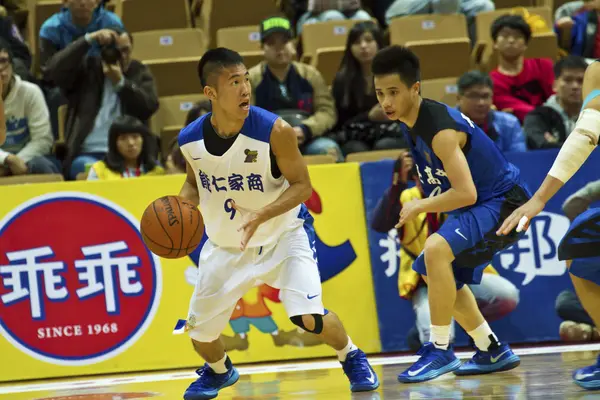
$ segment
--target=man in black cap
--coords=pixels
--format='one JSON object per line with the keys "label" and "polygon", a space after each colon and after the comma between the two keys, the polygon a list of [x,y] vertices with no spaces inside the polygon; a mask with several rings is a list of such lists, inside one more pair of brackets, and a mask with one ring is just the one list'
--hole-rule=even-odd
{"label": "man in black cap", "polygon": [[338,161],[342,161],[343,157],[339,145],[332,139],[321,136],[335,125],[337,119],[333,98],[321,74],[312,66],[294,61],[295,52],[291,25],[290,21],[282,17],[271,17],[262,21],[260,25],[261,42],[264,53],[265,60],[249,70],[252,92],[252,104],[278,114],[294,127],[303,154],[332,154]]}

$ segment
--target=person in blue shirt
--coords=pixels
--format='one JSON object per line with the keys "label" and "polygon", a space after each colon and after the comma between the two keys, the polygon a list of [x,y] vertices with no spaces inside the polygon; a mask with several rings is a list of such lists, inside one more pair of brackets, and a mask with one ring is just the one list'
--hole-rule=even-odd
{"label": "person in blue shirt", "polygon": [[492,110],[493,84],[489,75],[476,70],[464,73],[457,81],[458,99],[458,109],[476,124],[499,148],[503,153],[512,152],[522,152],[527,150],[525,142],[525,137],[519,121],[514,115],[500,111]]}
{"label": "person in blue shirt", "polygon": [[[105,9],[103,2],[98,2],[98,0],[67,0],[65,6],[57,13],[53,15],[42,24],[40,31],[40,64],[43,68],[51,57],[57,52],[64,49],[71,43],[87,34],[111,27],[119,27],[124,29],[121,19],[115,14]],[[88,54],[99,55],[101,47],[96,45],[91,47]]]}
{"label": "person in blue shirt", "polygon": [[[529,199],[530,194],[521,182],[519,170],[507,161],[493,141],[466,116],[456,109],[435,101],[420,97],[420,63],[416,55],[409,49],[398,46],[391,46],[378,52],[373,62],[372,67],[377,98],[388,118],[400,121],[404,129],[424,194],[423,198],[403,204],[397,228],[423,213],[445,213],[449,215],[438,231],[427,238],[423,251],[413,263],[413,269],[423,276],[428,285],[431,320],[430,342],[424,344],[419,352],[421,356],[417,362],[398,376],[398,381],[406,383],[426,381],[452,371],[458,375],[482,374],[513,369],[521,363],[519,358],[506,343],[500,343],[479,310],[472,292],[467,284],[480,284],[483,270],[496,253],[517,241],[521,235],[514,233],[499,238],[496,234],[500,221]],[[451,321],[453,317],[473,339],[477,350],[473,358],[462,365],[449,345]]]}

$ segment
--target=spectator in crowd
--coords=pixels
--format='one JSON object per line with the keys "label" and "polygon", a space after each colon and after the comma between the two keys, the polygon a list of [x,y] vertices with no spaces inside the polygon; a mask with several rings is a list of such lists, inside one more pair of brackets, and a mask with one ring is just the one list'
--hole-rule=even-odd
{"label": "spectator in crowd", "polygon": [[388,24],[395,18],[408,15],[436,13],[434,14],[445,14],[462,13],[467,17],[467,21],[469,28],[469,33],[473,41],[475,41],[475,17],[479,12],[492,11],[496,8],[493,0],[395,0],[389,7],[385,14],[385,18]]}
{"label": "spectator in crowd", "polygon": [[556,77],[554,84],[555,95],[551,96],[542,106],[536,108],[525,117],[523,128],[527,138],[529,149],[539,149],[561,147],[569,134],[573,131],[580,112],[583,100],[582,93],[583,78],[587,67],[587,62],[579,56],[569,56],[558,61],[553,69]]}
{"label": "spectator in crowd", "polygon": [[372,60],[379,49],[384,47],[384,41],[382,32],[374,22],[370,21],[359,22],[350,30],[340,68],[334,80],[332,90],[337,110],[338,120],[335,128],[336,138],[345,155],[356,152],[363,151],[402,148],[407,146],[399,125],[394,131],[394,123],[388,119],[378,102],[374,88],[371,68]]}
{"label": "spectator in crowd", "polygon": [[[429,341],[429,337],[431,322],[427,287],[420,275],[412,269],[413,260],[423,251],[427,237],[437,231],[446,218],[441,214],[429,213],[422,213],[411,221],[407,221],[397,232],[401,244],[400,253],[400,264],[398,278],[398,287],[400,297],[411,301],[416,315],[416,327],[409,332],[408,342],[410,349],[418,349],[423,344]],[[381,233],[388,233],[393,230],[398,220],[402,205],[423,197],[423,193],[417,172],[409,155],[400,156],[395,165],[392,186],[386,190],[373,212],[371,228]],[[480,285],[469,285],[483,315],[487,321],[497,320],[507,315],[515,309],[519,301],[519,291],[511,282],[500,276],[490,264],[484,271]],[[408,188],[408,179],[414,180],[416,186]]]}
{"label": "spectator in crowd", "polygon": [[299,36],[301,34],[303,25],[319,22],[350,19],[355,20],[369,20],[372,18],[370,14],[361,8],[361,0],[308,0],[307,10],[298,20],[296,31]]}
{"label": "spectator in crowd", "polygon": [[332,154],[339,161],[343,160],[341,150],[335,140],[322,136],[336,124],[336,113],[333,98],[321,74],[313,67],[309,65],[292,61],[294,55],[293,46],[289,45],[293,37],[290,20],[280,17],[274,17],[263,20],[260,26],[262,47],[264,52],[265,60],[249,70],[250,80],[252,88],[252,103],[260,107],[280,115],[294,127],[302,154]]}
{"label": "spectator in crowd", "polygon": [[[2,97],[0,95],[0,146],[1,146],[5,143],[7,130],[6,124],[5,113],[4,101]],[[4,90],[2,81],[0,78],[0,91],[2,94]]]}
{"label": "spectator in crowd", "polygon": [[165,172],[156,159],[156,140],[142,122],[132,116],[120,116],[114,120],[109,130],[108,152],[104,160],[93,163],[86,180],[114,180],[126,178],[134,178],[142,176],[163,175]]}
{"label": "spectator in crowd", "polygon": [[[52,79],[61,89],[68,101],[68,108],[65,131],[67,146],[67,154],[64,164],[69,178],[75,179],[78,174],[86,171],[86,164],[92,164],[104,158],[108,150],[108,131],[114,120],[121,115],[130,115],[146,123],[157,110],[159,106],[154,80],[148,68],[138,61],[130,58],[133,44],[132,36],[118,27],[111,29],[103,29],[81,37],[56,54],[48,65],[48,72]],[[86,56],[90,48],[96,44],[102,46],[101,56]]]}
{"label": "spectator in crowd", "polygon": [[[562,339],[566,341],[581,341],[600,340],[600,335],[593,321],[583,307],[576,294],[570,290],[565,290],[559,294],[556,300],[555,307],[557,314],[563,321],[559,328],[559,332]],[[562,209],[571,222],[579,215],[588,210],[591,204],[600,200],[600,179],[589,183],[567,198],[563,204]]]}
{"label": "spectator in crowd", "polygon": [[[175,136],[168,145],[168,151],[164,159],[164,163],[167,174],[171,174],[186,173],[186,164],[185,159],[180,149],[177,138]],[[194,105],[188,112],[186,118],[185,127],[201,116],[211,111],[211,105],[210,100],[202,100]]]}
{"label": "spectator in crowd", "polygon": [[491,26],[491,33],[494,43],[494,47],[498,52],[499,65],[490,75],[493,82],[494,92],[493,101],[498,110],[512,112],[522,123],[526,115],[536,107],[542,105],[553,93],[554,74],[552,61],[548,59],[525,58],[524,54],[531,36],[531,28],[521,15],[503,15],[496,19]]}
{"label": "spectator in crowd", "polygon": [[457,80],[458,98],[458,108],[488,135],[498,146],[502,152],[511,152],[526,151],[525,138],[519,121],[514,115],[504,112],[492,110],[493,84],[491,79],[487,74],[474,70],[464,74]]}
{"label": "spectator in crowd", "polygon": [[34,79],[30,71],[32,60],[31,54],[28,47],[25,43],[18,28],[11,17],[0,17],[0,38],[7,42],[9,45],[14,58],[13,59],[13,71],[23,79],[30,81],[33,81]]}
{"label": "spectator in crowd", "polygon": [[37,85],[23,80],[13,72],[13,56],[10,44],[0,38],[0,76],[2,83],[2,96],[4,108],[3,116],[5,121],[0,121],[6,130],[7,136],[6,142],[0,148],[0,175],[14,175],[60,173],[58,166],[49,157],[54,142],[48,115],[48,110],[41,90]]}
{"label": "spectator in crowd", "polygon": [[559,43],[561,47],[571,54],[589,58],[596,58],[600,57],[599,35],[600,31],[598,28],[598,11],[600,11],[600,0],[587,0],[585,1],[576,1],[567,3],[560,7],[556,12],[555,30],[559,38]]}
{"label": "spectator in crowd", "polygon": [[[44,68],[50,59],[55,53],[65,49],[68,45],[87,34],[90,34],[109,27],[119,27],[123,30],[123,25],[119,17],[115,14],[104,9],[104,3],[97,0],[64,0],[65,5],[60,12],[55,14],[43,23],[40,30],[40,65]],[[92,45],[88,47],[90,54],[100,55],[100,48],[96,45]]]}

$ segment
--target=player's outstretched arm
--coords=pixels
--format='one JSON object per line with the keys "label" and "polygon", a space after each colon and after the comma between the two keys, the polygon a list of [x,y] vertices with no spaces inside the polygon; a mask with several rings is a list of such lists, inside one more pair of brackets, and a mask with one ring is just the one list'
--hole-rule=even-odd
{"label": "player's outstretched arm", "polygon": [[[544,209],[545,205],[558,191],[582,166],[598,143],[600,132],[600,97],[596,97],[587,104],[580,116],[572,133],[568,136],[543,183],[529,201],[517,209],[505,220],[497,231],[497,235],[508,235],[516,226],[518,232],[527,229],[531,220]],[[583,94],[586,98],[594,89],[600,88],[600,63],[596,62],[588,67],[584,77]]]}
{"label": "player's outstretched arm", "polygon": [[439,132],[434,136],[432,143],[432,148],[434,152],[443,164],[445,172],[451,184],[451,188],[443,193],[436,196],[410,202],[404,205],[400,214],[400,221],[396,227],[401,227],[405,222],[410,220],[420,213],[433,213],[453,211],[457,209],[475,204],[477,200],[477,191],[466,159],[459,143],[460,133],[454,130],[447,129]]}
{"label": "player's outstretched arm", "polygon": [[192,168],[186,160],[186,178],[179,194],[179,198],[180,197],[194,205],[198,206],[200,198],[199,197],[199,193],[196,181],[196,177],[194,172]]}
{"label": "player's outstretched arm", "polygon": [[292,127],[286,122],[279,118],[275,124],[272,131],[270,144],[273,152],[276,158],[277,164],[282,174],[290,184],[289,188],[281,194],[279,198],[259,211],[263,222],[280,215],[290,210],[309,199],[312,193],[312,187],[306,163],[299,151],[297,137]]}

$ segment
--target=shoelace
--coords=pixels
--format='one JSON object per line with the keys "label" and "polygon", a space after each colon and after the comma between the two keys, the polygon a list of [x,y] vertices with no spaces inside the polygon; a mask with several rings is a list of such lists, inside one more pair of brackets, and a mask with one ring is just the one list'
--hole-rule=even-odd
{"label": "shoelace", "polygon": [[209,377],[214,374],[214,373],[210,367],[206,366],[197,369],[196,372],[198,376],[199,376],[197,380],[190,385],[190,388],[195,389],[201,388],[205,386],[203,384],[204,382],[204,377]]}
{"label": "shoelace", "polygon": [[358,356],[353,358],[350,364],[351,366],[351,371],[353,375],[360,377],[366,377],[371,375],[370,369],[369,368],[366,364],[360,361],[365,361],[362,357]]}

